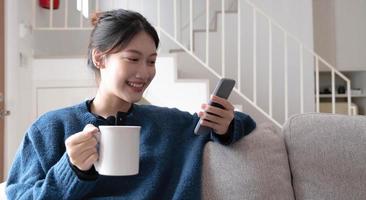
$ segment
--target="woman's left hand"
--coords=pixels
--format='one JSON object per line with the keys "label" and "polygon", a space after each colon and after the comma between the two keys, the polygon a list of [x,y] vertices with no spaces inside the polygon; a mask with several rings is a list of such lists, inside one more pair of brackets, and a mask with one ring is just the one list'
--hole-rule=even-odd
{"label": "woman's left hand", "polygon": [[227,133],[230,124],[234,117],[234,107],[230,102],[225,99],[221,98],[217,96],[211,96],[211,101],[215,103],[217,103],[223,106],[224,108],[220,108],[208,105],[209,104],[202,104],[201,108],[204,110],[198,113],[198,116],[202,119],[201,121],[201,125],[212,128],[214,132],[220,135],[223,135]]}

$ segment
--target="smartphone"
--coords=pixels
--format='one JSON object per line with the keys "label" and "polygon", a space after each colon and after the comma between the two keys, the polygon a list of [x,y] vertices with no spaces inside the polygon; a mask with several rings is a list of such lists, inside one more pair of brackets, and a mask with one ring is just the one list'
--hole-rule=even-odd
{"label": "smartphone", "polygon": [[[235,80],[226,78],[222,78],[218,83],[212,95],[220,97],[226,99],[230,96],[230,94],[233,89],[235,85]],[[200,119],[197,124],[194,130],[194,133],[198,135],[203,134],[207,134],[211,132],[211,128],[203,126],[200,125],[202,119]],[[217,103],[211,102],[211,100],[207,103],[210,105],[221,108],[225,108],[223,106]]]}

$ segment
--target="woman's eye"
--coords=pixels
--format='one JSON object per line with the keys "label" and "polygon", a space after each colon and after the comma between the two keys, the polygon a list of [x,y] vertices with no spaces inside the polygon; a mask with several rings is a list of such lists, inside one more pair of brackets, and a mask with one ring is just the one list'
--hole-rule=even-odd
{"label": "woman's eye", "polygon": [[139,60],[136,58],[131,58],[127,57],[127,60],[133,62],[137,62]]}
{"label": "woman's eye", "polygon": [[155,60],[151,61],[149,61],[150,66],[151,65],[154,65],[155,64]]}

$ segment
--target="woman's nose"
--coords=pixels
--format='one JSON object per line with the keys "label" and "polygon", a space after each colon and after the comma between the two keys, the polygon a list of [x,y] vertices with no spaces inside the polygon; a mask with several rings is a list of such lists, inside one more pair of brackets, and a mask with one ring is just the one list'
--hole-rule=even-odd
{"label": "woman's nose", "polygon": [[148,68],[147,64],[143,63],[145,64],[143,64],[139,67],[138,68],[136,75],[136,78],[140,78],[145,80],[145,79],[149,78],[147,77],[149,76],[147,66]]}

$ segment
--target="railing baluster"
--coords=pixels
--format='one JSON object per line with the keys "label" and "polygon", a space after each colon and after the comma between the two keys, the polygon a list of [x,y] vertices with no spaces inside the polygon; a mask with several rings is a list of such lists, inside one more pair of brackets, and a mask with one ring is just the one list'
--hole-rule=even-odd
{"label": "railing baluster", "polygon": [[53,25],[53,10],[54,2],[52,1],[50,1],[50,5],[49,20],[49,27],[51,27],[52,29]]}
{"label": "railing baluster", "polygon": [[89,0],[83,0],[83,2],[82,13],[85,18],[89,18]]}
{"label": "railing baluster", "polygon": [[173,7],[174,23],[174,39],[177,40],[177,0],[174,0],[173,3]]}
{"label": "railing baluster", "polygon": [[285,120],[289,119],[288,118],[289,111],[288,104],[288,41],[287,34],[285,31],[284,38],[284,76],[285,84],[284,82],[285,90]]}
{"label": "railing baluster", "polygon": [[273,60],[272,56],[273,52],[272,47],[272,26],[271,21],[268,17],[269,31],[269,60],[268,58],[269,66],[269,83],[268,88],[269,86],[269,114],[272,118],[273,115],[272,100],[272,67],[273,67],[272,64]]}
{"label": "railing baluster", "polygon": [[209,1],[211,0],[206,0],[206,65],[209,65],[209,12],[210,14],[209,9]]}
{"label": "railing baluster", "polygon": [[65,19],[64,24],[65,30],[68,26],[68,0],[65,0],[65,18],[64,21]]}
{"label": "railing baluster", "polygon": [[36,0],[33,0],[33,7],[32,5],[33,9],[33,12],[32,19],[33,26],[36,30],[38,28],[36,24],[36,3],[37,5]]}
{"label": "railing baluster", "polygon": [[256,92],[257,86],[257,76],[256,78],[257,70],[256,72],[257,68],[257,44],[256,40],[257,40],[256,15],[256,10],[253,6],[253,100],[254,104],[257,104],[257,96]]}
{"label": "railing baluster", "polygon": [[319,90],[319,59],[318,55],[315,56],[316,60],[315,69],[316,85],[316,112],[319,112],[320,108]]}
{"label": "railing baluster", "polygon": [[222,17],[222,36],[221,43],[222,41],[221,51],[222,55],[221,53],[222,63],[222,73],[221,73],[224,78],[225,76],[225,0],[223,0],[221,1]]}
{"label": "railing baluster", "polygon": [[300,107],[301,111],[299,112],[304,113],[304,80],[303,75],[304,77],[303,68],[303,46],[304,45],[300,44],[299,55],[300,53]]}
{"label": "railing baluster", "polygon": [[81,0],[77,2],[81,2],[79,4],[80,8],[79,13],[80,11],[80,28],[84,27],[83,26],[83,15],[82,17],[83,13],[83,2],[84,4],[83,0]]}
{"label": "railing baluster", "polygon": [[347,97],[348,111],[348,115],[351,115],[351,85],[350,80],[346,80],[347,84]]}
{"label": "railing baluster", "polygon": [[190,38],[190,51],[193,52],[193,44],[194,46],[193,41],[193,0],[191,0],[189,1],[190,15],[190,34],[189,32]]}
{"label": "railing baluster", "polygon": [[158,0],[157,3],[157,25],[158,29],[157,32],[160,37],[161,24],[159,23],[161,23],[160,20],[160,0]]}
{"label": "railing baluster", "polygon": [[[333,67],[325,60],[318,55],[319,54],[314,53],[314,55],[316,55],[320,61],[324,63],[329,69],[333,70],[335,74],[336,74],[341,78],[346,81],[347,85],[347,90],[350,91],[350,80],[344,75],[340,72],[338,71]],[[347,92],[348,109],[349,114],[351,113],[350,108],[351,110],[351,93],[349,92]]]}
{"label": "railing baluster", "polygon": [[241,15],[240,4],[240,0],[238,0],[238,12],[238,27],[238,34],[237,38],[238,40],[238,54],[237,52],[238,60],[238,90],[241,91]]}
{"label": "railing baluster", "polygon": [[331,85],[332,89],[332,112],[334,115],[336,111],[335,102],[336,104],[335,99],[335,72],[333,68],[331,71],[331,78],[332,84],[331,82],[332,86]]}

